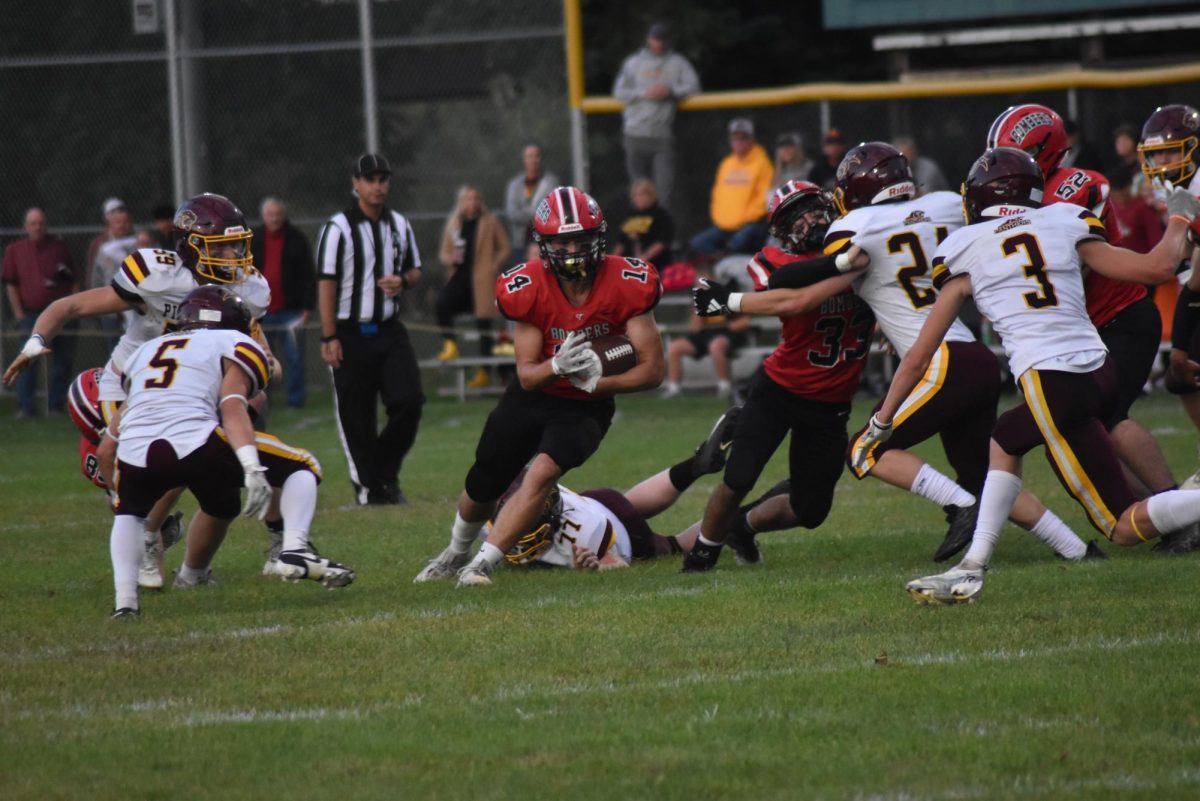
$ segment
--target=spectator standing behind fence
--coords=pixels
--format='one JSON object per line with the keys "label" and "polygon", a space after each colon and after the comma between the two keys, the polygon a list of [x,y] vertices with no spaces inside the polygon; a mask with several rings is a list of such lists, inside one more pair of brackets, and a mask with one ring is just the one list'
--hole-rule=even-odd
{"label": "spectator standing behind fence", "polygon": [[618,231],[619,236],[617,244],[611,251],[615,255],[636,258],[652,264],[661,269],[673,261],[672,244],[674,236],[674,222],[667,210],[659,203],[655,183],[646,177],[632,182],[630,192],[631,212],[620,224]]}
{"label": "spectator standing behind fence", "polygon": [[[458,189],[455,207],[444,225],[438,257],[448,272],[447,281],[438,294],[435,313],[444,335],[443,348],[436,358],[446,361],[460,357],[452,320],[456,314],[470,314],[474,317],[479,336],[479,356],[491,356],[493,344],[491,321],[496,315],[494,282],[511,255],[512,249],[503,224],[485,205],[479,190],[471,185]],[[480,388],[490,384],[490,372],[481,365],[467,385],[472,388]]]}
{"label": "spectator standing behind fence", "polygon": [[109,197],[102,205],[102,211],[104,222],[104,230],[89,242],[88,248],[85,256],[82,286],[91,286],[90,277],[99,248],[115,236],[129,234],[119,234],[114,231],[114,221],[119,219],[117,212],[127,210],[124,201],[116,197]]}
{"label": "spectator standing behind fence", "polygon": [[614,83],[613,94],[623,105],[623,130],[627,172],[631,183],[640,178],[652,178],[657,186],[659,205],[670,210],[675,176],[674,122],[677,104],[682,100],[701,91],[696,70],[685,57],[670,48],[669,31],[666,24],[658,22],[650,26],[644,48],[626,58]]}
{"label": "spectator standing behind fence", "polygon": [[841,133],[837,128],[831,128],[824,135],[822,146],[822,158],[816,160],[807,180],[831,192],[836,182],[836,170],[847,150],[847,146]]}
{"label": "spectator standing behind fence", "polygon": [[728,124],[730,153],[720,162],[711,192],[710,213],[712,225],[694,236],[690,244],[693,251],[704,259],[714,257],[724,251],[753,254],[762,247],[767,233],[765,197],[773,184],[774,167],[764,148],[755,141],[753,123],[747,118],[735,118]]}
{"label": "spectator standing behind fence", "polygon": [[[331,217],[322,230],[318,250],[319,303],[323,359],[331,367],[334,383],[336,416],[358,505],[406,503],[398,483],[401,463],[415,441],[424,400],[416,358],[406,329],[399,317],[399,296],[420,279],[420,258],[411,225],[404,216],[386,207],[391,171],[388,161],[381,155],[365,154],[355,162],[352,181],[357,203]],[[382,431],[377,431],[377,404],[382,400],[387,416]]]}
{"label": "spectator standing behind fence", "polygon": [[[6,247],[0,272],[11,310],[21,332],[28,337],[39,314],[54,301],[77,292],[80,285],[80,275],[67,248],[61,238],[48,234],[46,216],[42,209],[34,207],[27,211],[24,221],[25,236]],[[63,413],[67,388],[73,376],[71,365],[74,344],[72,331],[65,331],[46,344],[53,352],[47,405],[51,414]],[[17,380],[18,419],[35,416],[35,393],[38,370],[25,370]]]}
{"label": "spectator standing behind fence", "polygon": [[896,137],[893,145],[907,158],[913,173],[918,197],[936,191],[945,191],[949,189],[949,185],[939,165],[931,158],[920,154],[915,140],[909,136]]}
{"label": "spectator standing behind fence", "polygon": [[287,219],[285,206],[278,198],[267,197],[260,206],[262,226],[253,230],[252,249],[255,265],[266,279],[271,291],[271,300],[262,322],[271,350],[282,358],[288,406],[299,409],[306,403],[305,342],[303,328],[315,304],[316,276],[312,251],[307,237]]}
{"label": "spectator standing behind fence", "polygon": [[510,236],[514,264],[538,258],[538,248],[533,240],[531,223],[534,205],[560,184],[556,174],[543,171],[541,146],[531,142],[525,146],[522,152],[524,170],[510,180],[506,188],[505,211],[510,227]]}

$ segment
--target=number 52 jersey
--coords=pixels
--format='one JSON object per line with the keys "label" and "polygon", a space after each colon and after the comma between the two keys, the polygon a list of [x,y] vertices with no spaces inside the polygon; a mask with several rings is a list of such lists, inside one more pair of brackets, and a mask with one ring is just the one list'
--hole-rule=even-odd
{"label": "number 52 jersey", "polygon": [[1013,376],[1019,377],[1030,368],[1084,373],[1100,366],[1107,350],[1087,315],[1077,244],[1090,240],[1106,240],[1106,230],[1092,212],[1070,204],[1054,204],[1009,217],[987,220],[962,228],[946,237],[933,258],[933,279],[937,288],[957,275],[969,275],[976,304],[1001,336]]}

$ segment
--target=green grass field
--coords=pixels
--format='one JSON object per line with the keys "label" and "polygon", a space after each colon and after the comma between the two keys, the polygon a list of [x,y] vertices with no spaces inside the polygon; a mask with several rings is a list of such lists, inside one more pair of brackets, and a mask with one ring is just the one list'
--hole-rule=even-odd
{"label": "green grass field", "polygon": [[[1,405],[0,582],[0,796],[5,799],[624,798],[733,799],[1192,799],[1200,797],[1200,559],[1109,547],[1107,561],[1068,566],[1010,526],[979,604],[955,608],[918,607],[902,592],[905,580],[935,570],[928,558],[944,533],[940,509],[876,482],[842,478],[834,511],[821,530],[763,535],[765,566],[740,568],[727,552],[713,574],[680,576],[676,559],[606,574],[501,571],[494,588],[473,591],[410,583],[413,576],[445,543],[456,497],[490,403],[431,403],[401,481],[412,503],[400,509],[351,509],[346,471],[325,394],[301,412],[279,411],[272,430],[317,454],[327,471],[313,537],[323,550],[358,569],[359,581],[342,592],[260,578],[262,526],[238,521],[214,565],[219,587],[143,595],[143,619],[128,625],[110,623],[109,518],[101,498],[77,473],[76,435],[68,420],[13,422],[11,401]],[[721,408],[715,399],[694,397],[672,402],[628,397],[599,453],[566,482],[573,487],[628,486],[690,451]],[[1180,478],[1194,470],[1196,437],[1171,397],[1141,401],[1138,415],[1156,432]],[[1037,455],[1028,465],[1027,483],[1086,539],[1096,536]],[[671,534],[697,518],[715,478],[708,477],[654,525]]]}

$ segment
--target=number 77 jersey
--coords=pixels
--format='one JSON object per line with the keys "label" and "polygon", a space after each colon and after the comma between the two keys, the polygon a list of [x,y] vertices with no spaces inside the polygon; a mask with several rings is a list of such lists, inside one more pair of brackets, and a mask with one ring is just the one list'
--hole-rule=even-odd
{"label": "number 77 jersey", "polygon": [[[832,223],[825,239],[825,252],[831,255],[847,250],[853,243],[863,249],[870,258],[870,266],[855,283],[854,292],[871,307],[884,334],[902,357],[912,346],[936,297],[930,270],[932,257],[940,242],[964,224],[961,198],[952,192],[934,192],[919,198],[856,208]],[[946,341],[974,341],[974,335],[961,322],[955,321],[946,336]]]}
{"label": "number 77 jersey", "polygon": [[933,278],[938,288],[954,276],[969,275],[976,306],[991,322],[1003,341],[1012,374],[1018,377],[1031,368],[1080,372],[1095,368],[1107,350],[1087,314],[1077,245],[1087,240],[1106,241],[1105,225],[1089,211],[1070,204],[1053,204],[1012,216],[985,220],[954,232],[939,247],[933,259]]}

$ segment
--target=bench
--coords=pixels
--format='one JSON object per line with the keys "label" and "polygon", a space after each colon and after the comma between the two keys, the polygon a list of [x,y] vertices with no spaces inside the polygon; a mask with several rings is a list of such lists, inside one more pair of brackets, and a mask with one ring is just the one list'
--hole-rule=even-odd
{"label": "bench", "polygon": [[489,386],[481,388],[467,388],[467,373],[476,371],[479,367],[496,368],[503,366],[515,366],[515,359],[511,356],[464,356],[459,358],[443,361],[433,358],[421,359],[417,365],[423,370],[436,370],[442,373],[452,371],[454,380],[451,386],[439,386],[438,391],[439,396],[457,397],[461,401],[465,401],[470,396],[498,395],[503,391],[503,386],[494,381]]}

